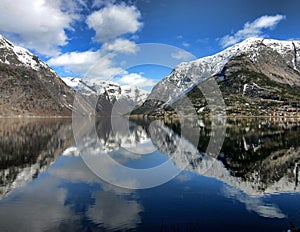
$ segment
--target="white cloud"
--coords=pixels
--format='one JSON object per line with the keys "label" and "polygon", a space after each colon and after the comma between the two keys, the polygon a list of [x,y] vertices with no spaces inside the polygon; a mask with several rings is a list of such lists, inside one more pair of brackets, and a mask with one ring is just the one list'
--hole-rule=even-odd
{"label": "white cloud", "polygon": [[186,42],[182,42],[182,46],[186,47],[187,49],[190,45],[190,44]]}
{"label": "white cloud", "polygon": [[0,0],[0,33],[7,34],[13,42],[25,47],[36,51],[41,54],[48,55],[54,55],[59,53],[58,47],[66,45],[68,39],[64,29],[71,29],[71,23],[77,18],[73,13],[69,13],[61,9],[63,0],[45,1],[47,0],[13,0],[15,1],[7,0]]}
{"label": "white cloud", "polygon": [[176,39],[181,40],[183,39],[183,36],[182,35],[178,35],[176,38]]}
{"label": "white cloud", "polygon": [[113,54],[107,54],[105,55],[101,53],[101,51],[87,51],[83,52],[74,52],[66,53],[56,57],[51,58],[48,62],[49,65],[57,67],[64,67],[65,71],[73,73],[75,72],[78,75],[84,75],[88,78],[96,77],[100,79],[104,79],[107,80],[120,73],[124,71],[120,68],[114,67],[112,59],[113,59]]}
{"label": "white cloud", "polygon": [[115,2],[115,0],[94,0],[92,4],[92,7],[95,8],[99,8],[110,4],[114,4]]}
{"label": "white cloud", "polygon": [[113,51],[123,53],[127,53],[125,54],[131,53],[135,53],[138,49],[138,47],[135,42],[130,41],[126,39],[117,39],[112,42],[105,43],[102,48],[107,51]]}
{"label": "white cloud", "polygon": [[130,33],[134,33],[138,31],[143,24],[139,21],[141,14],[135,6],[127,6],[123,4],[120,5],[110,5],[98,11],[94,12],[90,15],[88,17],[86,21],[89,27],[95,30],[96,34],[94,38],[96,41],[105,42],[118,37],[119,36]]}
{"label": "white cloud", "polygon": [[97,61],[100,57],[100,53],[99,52],[87,51],[85,52],[74,52],[66,53],[57,57],[53,58],[52,58],[47,62],[51,65],[59,66],[66,65],[75,65],[79,66],[87,63],[91,65]]}
{"label": "white cloud", "polygon": [[183,50],[179,50],[178,52],[174,53],[171,54],[171,57],[178,60],[190,60],[194,58],[191,54]]}
{"label": "white cloud", "polygon": [[116,81],[121,85],[127,85],[134,86],[142,88],[147,87],[153,87],[156,83],[154,80],[144,77],[140,74],[136,73],[130,73],[125,75],[124,75],[119,79]]}
{"label": "white cloud", "polygon": [[284,20],[287,16],[277,14],[277,15],[272,16],[266,15],[256,19],[255,21],[245,23],[243,29],[239,30],[239,31],[232,35],[227,35],[221,38],[219,42],[220,44],[223,48],[232,45],[250,37],[257,37],[262,36],[264,28],[265,29],[274,29],[280,21]]}

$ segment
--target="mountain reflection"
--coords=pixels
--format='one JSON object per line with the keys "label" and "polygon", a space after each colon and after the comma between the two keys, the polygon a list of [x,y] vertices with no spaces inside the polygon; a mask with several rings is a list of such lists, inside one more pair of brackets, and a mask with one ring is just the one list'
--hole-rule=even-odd
{"label": "mountain reflection", "polygon": [[[197,122],[200,127],[200,137],[197,146],[197,152],[195,152],[194,142],[192,143],[187,139],[185,144],[181,146],[182,153],[187,154],[184,159],[173,160],[177,166],[185,166],[185,169],[207,176],[218,179],[251,195],[267,193],[299,191],[298,184],[298,177],[300,158],[300,122],[292,119],[273,119],[243,119],[235,120],[231,119],[227,120],[225,139],[220,154],[216,157],[209,155],[205,153],[209,139],[211,135],[211,122],[207,121],[203,121]],[[159,149],[171,157],[175,146],[179,144],[178,139],[180,134],[179,125],[164,123],[163,126],[166,134],[172,135],[172,139],[164,139],[160,138],[156,143],[152,136],[155,144],[159,143]],[[195,136],[192,132],[188,134],[191,138]]]}
{"label": "mountain reflection", "polygon": [[[300,157],[299,136],[300,125],[298,121],[265,119],[238,120],[227,119],[225,139],[221,150],[218,154],[206,153],[213,131],[214,122],[202,120],[194,121],[184,120],[180,123],[176,121],[142,121],[128,122],[121,117],[113,127],[110,120],[101,117],[94,125],[87,122],[80,125],[80,139],[74,143],[71,122],[67,120],[2,120],[0,126],[0,147],[1,151],[0,164],[1,183],[0,226],[1,231],[42,231],[120,231],[133,230],[144,231],[148,226],[147,221],[155,217],[159,221],[150,231],[159,230],[162,219],[170,220],[174,215],[174,222],[186,216],[171,208],[178,202],[178,207],[191,217],[205,222],[219,213],[217,217],[224,221],[237,220],[225,211],[240,205],[228,206],[227,198],[240,203],[249,214],[253,212],[263,218],[287,219],[290,215],[286,205],[272,202],[265,198],[266,194],[299,192],[298,178]],[[166,167],[181,170],[182,174],[165,184],[148,190],[135,190],[117,187],[104,181],[89,169],[80,156],[87,155],[93,162],[103,155],[107,155],[115,162],[97,163],[97,167],[118,179],[118,183],[135,188],[137,183],[125,176],[114,176],[114,169],[120,164],[135,169],[146,169],[165,163],[169,160],[171,165]],[[219,205],[219,209],[215,212],[209,208]],[[164,173],[156,173],[159,178]],[[181,123],[185,124],[183,133]],[[194,220],[183,219],[189,222]]]}
{"label": "mountain reflection", "polygon": [[[158,121],[138,121],[129,123],[129,129],[124,127],[126,119],[121,120],[119,125],[112,128],[110,121],[105,120],[97,121],[96,126],[97,136],[86,136],[84,142],[77,149],[96,157],[103,153],[107,153],[119,163],[136,168],[130,161],[134,160],[138,161],[145,160],[157,149],[173,162],[175,167],[220,180],[251,195],[259,195],[269,193],[299,191],[298,184],[298,177],[300,157],[300,139],[299,135],[300,125],[297,120],[275,119],[268,118],[264,119],[227,119],[225,139],[219,154],[206,153],[212,133],[212,122],[200,120],[196,122],[185,120],[185,132],[183,136],[180,122]],[[116,167],[114,162],[99,163],[99,167],[103,169],[112,170]],[[144,152],[140,153],[141,147]],[[97,139],[99,144],[95,145]],[[198,136],[199,140],[195,141]]]}
{"label": "mountain reflection", "polygon": [[69,120],[39,119],[2,119],[0,122],[0,177],[0,198],[1,198],[13,189],[24,185],[47,169],[49,165],[57,159],[66,148],[70,146],[73,142],[71,123]]}
{"label": "mountain reflection", "polygon": [[[110,120],[103,118],[95,122],[96,136],[87,134],[84,141],[78,146],[69,147],[74,143],[70,121],[64,120],[2,120],[0,126],[0,145],[1,154],[0,158],[1,196],[5,195],[12,189],[25,184],[42,172],[61,155],[78,155],[83,151],[97,157],[101,153],[106,153],[119,163],[138,169],[136,163],[144,161],[142,166],[144,169],[148,165],[150,155],[155,153],[157,149],[166,156],[166,159],[159,159],[151,165],[158,165],[170,158],[175,167],[218,179],[251,195],[267,193],[299,191],[298,182],[300,155],[299,122],[290,120],[258,119],[227,120],[225,139],[220,154],[215,155],[207,154],[206,151],[212,131],[212,122],[208,121],[186,122],[185,130],[189,130],[183,136],[181,132],[181,126],[179,122],[166,122],[160,121],[150,122],[144,121],[130,122],[126,128],[126,119],[121,119],[112,128]],[[114,168],[115,163],[104,163],[102,168],[109,170]],[[196,133],[200,134],[199,141],[195,141]],[[198,126],[198,130],[193,129]]]}
{"label": "mountain reflection", "polygon": [[258,120],[254,120],[229,121],[230,128],[228,128],[228,132],[222,149],[222,153],[218,158],[230,172],[232,176],[237,178],[242,181],[252,183],[253,190],[260,193],[270,193],[297,190],[298,174],[297,166],[300,160],[300,125],[299,121],[278,119],[276,120],[272,119]]}

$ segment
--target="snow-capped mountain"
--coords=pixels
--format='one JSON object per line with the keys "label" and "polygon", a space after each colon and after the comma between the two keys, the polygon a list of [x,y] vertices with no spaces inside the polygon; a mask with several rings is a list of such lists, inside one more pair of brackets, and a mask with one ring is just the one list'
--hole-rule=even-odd
{"label": "snow-capped mountain", "polygon": [[146,99],[149,94],[149,92],[138,88],[134,86],[121,86],[116,83],[108,81],[93,79],[87,79],[85,80],[80,78],[70,77],[63,77],[62,80],[69,86],[74,89],[77,93],[81,94],[84,98],[88,100],[89,96],[93,95],[99,97],[98,104],[99,108],[98,113],[102,114],[110,112],[113,105],[117,101],[132,105],[133,106],[137,105],[141,105]]}
{"label": "snow-capped mountain", "polygon": [[61,79],[69,86],[75,90],[75,91],[85,95],[96,94],[100,95],[101,94],[107,93],[111,101],[122,99],[129,99],[137,103],[141,103],[146,100],[146,99],[149,94],[149,92],[138,88],[134,86],[121,86],[118,84],[113,82],[101,80],[94,79],[90,79],[84,80],[80,78],[72,77],[62,77]]}
{"label": "snow-capped mountain", "polygon": [[0,74],[1,78],[0,87],[0,115],[70,115],[71,113],[74,95],[74,91],[64,84],[55,72],[45,63],[26,49],[15,45],[0,35]]}
{"label": "snow-capped mountain", "polygon": [[[198,59],[194,61],[182,63],[175,68],[170,75],[166,77],[155,86],[149,96],[149,99],[161,99],[161,101],[151,102],[150,103],[154,109],[161,106],[170,105],[179,100],[182,95],[189,93],[195,89],[195,87],[207,79],[214,78],[218,81],[221,90],[225,98],[227,97],[227,92],[235,93],[235,97],[239,97],[262,98],[269,100],[279,100],[283,99],[296,100],[287,92],[290,88],[293,91],[300,86],[300,41],[282,41],[270,39],[254,38],[249,38],[242,42],[226,49],[214,55]],[[225,100],[226,105],[235,107],[232,99]],[[248,93],[250,89],[254,89],[249,97]],[[277,97],[280,92],[284,93],[281,97]],[[150,106],[148,101],[147,106]]]}
{"label": "snow-capped mountain", "polygon": [[1,35],[0,36],[0,47],[1,51],[0,62],[3,63],[10,65],[14,65],[23,67],[27,67],[37,71],[41,70],[41,68],[49,68],[47,64],[41,61],[38,57],[34,55],[26,49],[18,46],[16,46],[11,42],[5,38]]}

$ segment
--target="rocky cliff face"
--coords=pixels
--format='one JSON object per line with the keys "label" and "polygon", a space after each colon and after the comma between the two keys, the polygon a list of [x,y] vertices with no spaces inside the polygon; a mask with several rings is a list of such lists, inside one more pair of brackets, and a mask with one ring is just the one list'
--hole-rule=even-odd
{"label": "rocky cliff face", "polygon": [[71,115],[72,109],[72,105],[75,92],[65,84],[49,66],[27,50],[23,48],[14,45],[9,41],[0,35],[0,115],[5,116],[30,115],[61,116]]}
{"label": "rocky cliff face", "polygon": [[[162,110],[170,114],[169,106],[180,103],[183,95],[189,97],[198,113],[204,113],[210,111],[207,107],[207,101],[204,97],[200,86],[206,81],[214,78],[217,82],[223,95],[225,101],[227,113],[232,114],[261,115],[283,114],[290,111],[296,113],[299,107],[300,94],[297,92],[300,85],[300,41],[281,41],[269,39],[250,38],[223,51],[215,55],[203,58],[190,62],[181,64],[174,69],[170,75],[165,78],[155,86],[149,97],[150,100],[146,101],[144,105],[132,113],[139,113],[157,115],[157,112]],[[152,100],[157,98],[161,99],[161,101]]]}

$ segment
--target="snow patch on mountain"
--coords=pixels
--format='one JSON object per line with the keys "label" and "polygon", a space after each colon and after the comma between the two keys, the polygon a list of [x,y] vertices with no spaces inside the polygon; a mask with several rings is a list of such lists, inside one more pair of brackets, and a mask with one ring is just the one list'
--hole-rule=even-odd
{"label": "snow patch on mountain", "polygon": [[48,65],[40,60],[37,56],[34,55],[26,49],[18,46],[13,45],[13,43],[8,40],[1,35],[0,36],[0,50],[4,51],[2,52],[4,56],[2,59],[0,57],[0,63],[11,64],[12,62],[10,61],[14,58],[12,57],[15,56],[19,62],[14,62],[13,64],[17,65],[18,66],[22,66],[29,67],[37,71],[39,71],[41,67],[46,68],[48,68]]}
{"label": "snow patch on mountain", "polygon": [[[198,83],[199,81],[209,77],[211,77],[221,72],[224,67],[229,61],[231,59],[239,55],[247,55],[253,62],[257,62],[257,57],[261,48],[260,44],[271,48],[277,52],[281,55],[286,56],[289,52],[294,52],[295,47],[300,49],[300,41],[281,41],[272,39],[254,38],[249,38],[240,43],[226,49],[214,55],[201,58],[191,62],[184,62],[178,65],[170,76],[166,77],[168,78],[172,77],[173,81],[180,83],[178,86],[189,86],[188,82],[191,82],[188,80],[181,79],[182,73],[187,74],[192,79],[194,83]],[[300,60],[300,55],[297,54],[296,60],[299,62]],[[291,62],[294,63],[294,58]]]}

